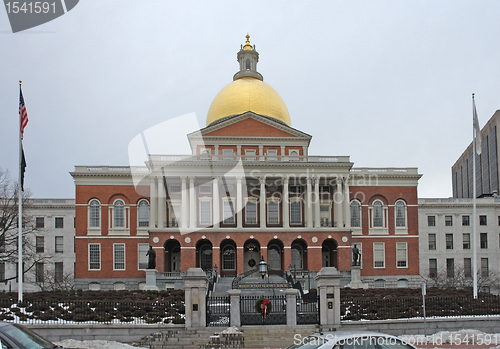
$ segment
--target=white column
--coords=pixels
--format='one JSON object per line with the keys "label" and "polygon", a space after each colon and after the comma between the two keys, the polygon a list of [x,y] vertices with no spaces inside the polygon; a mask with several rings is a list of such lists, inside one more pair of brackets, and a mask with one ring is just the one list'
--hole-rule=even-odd
{"label": "white column", "polygon": [[241,151],[241,145],[237,145],[237,155],[236,153],[237,157],[238,162],[241,158],[241,154],[242,156]]}
{"label": "white column", "polygon": [[282,203],[282,207],[283,227],[285,228],[289,228],[289,221],[290,223],[289,214],[290,211],[289,206],[289,178],[285,176],[284,180],[283,195]]}
{"label": "white column", "polygon": [[336,192],[334,198],[335,207],[334,218],[337,223],[337,228],[342,228],[343,226],[343,210],[342,205],[343,201],[342,184],[341,180],[339,177],[337,180]]}
{"label": "white column", "polygon": [[350,228],[350,202],[349,183],[349,179],[347,176],[344,180],[344,211],[344,218],[345,226],[346,228]]}
{"label": "white column", "polygon": [[259,161],[264,161],[263,146],[264,145],[259,145]]}
{"label": "white column", "polygon": [[219,205],[220,205],[219,200],[219,185],[218,187],[219,182],[219,178],[217,176],[213,181],[213,226],[216,227],[220,227],[219,220],[220,222]]}
{"label": "white column", "polygon": [[242,200],[242,179],[241,177],[237,177],[237,185],[236,206],[236,210],[237,228],[242,228],[243,209]]}
{"label": "white column", "polygon": [[158,179],[158,228],[165,228],[166,207],[166,192],[164,187],[164,183],[162,179]]}
{"label": "white column", "polygon": [[149,222],[150,227],[157,227],[157,214],[158,208],[157,193],[156,178],[152,177],[150,179],[150,224]]}
{"label": "white column", "polygon": [[280,161],[285,161],[285,146],[283,146],[279,147],[281,148],[280,150],[281,154],[280,157]]}
{"label": "white column", "polygon": [[303,146],[303,155],[305,159],[308,155],[308,150],[307,146]]}
{"label": "white column", "polygon": [[189,187],[189,202],[190,206],[189,211],[189,227],[191,228],[195,228],[196,226],[197,210],[196,212],[195,184],[194,186],[195,181],[195,177],[189,177],[190,186]]}
{"label": "white column", "polygon": [[313,216],[312,213],[312,204],[311,206],[312,198],[312,190],[311,179],[309,176],[307,179],[307,192],[306,199],[307,215],[307,227],[312,227]]}
{"label": "white column", "polygon": [[265,229],[266,225],[266,190],[265,181],[266,181],[265,177],[260,177],[260,227]]}
{"label": "white column", "polygon": [[186,177],[181,177],[181,220],[180,225],[181,223],[181,228],[185,228],[184,229],[188,227],[188,213],[189,215],[188,208],[188,201]]}
{"label": "white column", "polygon": [[214,145],[214,155],[216,156],[215,159],[217,162],[219,159],[219,145]]}
{"label": "white column", "polygon": [[314,227],[320,227],[320,205],[319,186],[319,177],[316,177],[315,180],[314,199],[315,197],[314,208]]}

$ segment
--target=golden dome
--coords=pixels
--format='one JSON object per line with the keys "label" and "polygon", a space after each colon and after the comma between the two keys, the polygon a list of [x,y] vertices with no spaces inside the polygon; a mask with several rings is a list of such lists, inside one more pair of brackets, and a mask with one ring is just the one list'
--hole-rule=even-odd
{"label": "golden dome", "polygon": [[268,116],[280,120],[291,127],[291,122],[287,107],[278,93],[268,84],[256,78],[250,77],[242,77],[225,86],[217,95],[214,99],[209,109],[207,116],[207,126],[213,122],[227,116],[236,115],[251,111],[257,114]]}

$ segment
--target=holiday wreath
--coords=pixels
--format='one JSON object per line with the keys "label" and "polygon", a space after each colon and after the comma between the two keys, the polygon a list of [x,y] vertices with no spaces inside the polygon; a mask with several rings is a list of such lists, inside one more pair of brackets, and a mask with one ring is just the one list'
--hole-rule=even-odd
{"label": "holiday wreath", "polygon": [[267,299],[263,296],[256,301],[255,306],[255,310],[256,312],[261,314],[264,318],[265,319],[267,315],[271,313],[272,309],[272,303]]}

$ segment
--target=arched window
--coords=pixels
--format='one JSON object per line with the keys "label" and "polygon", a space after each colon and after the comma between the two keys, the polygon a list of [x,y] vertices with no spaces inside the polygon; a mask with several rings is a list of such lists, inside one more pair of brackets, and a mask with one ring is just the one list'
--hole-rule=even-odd
{"label": "arched window", "polygon": [[406,279],[399,279],[397,282],[397,287],[400,288],[407,288],[408,286],[408,280]]}
{"label": "arched window", "polygon": [[89,206],[89,212],[88,210],[89,219],[88,224],[89,228],[100,228],[100,210],[101,206],[99,201],[96,199],[94,199],[90,201]]}
{"label": "arched window", "polygon": [[139,201],[138,206],[138,227],[141,228],[148,227],[149,225],[149,203],[147,200],[143,199]]}
{"label": "arched window", "polygon": [[373,204],[373,226],[376,227],[384,227],[384,218],[383,205],[381,201],[375,201]]}
{"label": "arched window", "polygon": [[251,63],[250,59],[247,59],[246,62],[246,70],[250,70],[251,68]]}
{"label": "arched window", "polygon": [[385,280],[381,279],[376,279],[378,280],[375,280],[374,284],[375,288],[385,288]]}
{"label": "arched window", "polygon": [[200,268],[206,271],[208,270],[212,270],[212,246],[209,244],[205,244],[200,248],[199,252]]}
{"label": "arched window", "polygon": [[235,270],[236,268],[236,252],[233,246],[229,245],[224,248],[223,253],[223,258],[222,265],[224,270]]}
{"label": "arched window", "polygon": [[350,212],[351,210],[351,227],[361,227],[361,205],[359,201],[355,200],[354,199],[351,203]]}
{"label": "arched window", "polygon": [[113,223],[114,228],[124,228],[125,226],[125,213],[124,202],[121,200],[116,200],[113,206]]}
{"label": "arched window", "polygon": [[292,270],[302,270],[303,268],[302,264],[303,262],[303,251],[302,247],[298,244],[293,244],[291,247],[291,264]]}
{"label": "arched window", "polygon": [[400,200],[398,200],[395,205],[396,223],[396,227],[398,228],[402,228],[406,227],[406,206],[404,201]]}

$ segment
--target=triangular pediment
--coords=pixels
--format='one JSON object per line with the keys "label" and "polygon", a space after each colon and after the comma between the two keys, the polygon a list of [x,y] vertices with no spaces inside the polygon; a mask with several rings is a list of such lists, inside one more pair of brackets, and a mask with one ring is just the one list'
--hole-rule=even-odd
{"label": "triangular pediment", "polygon": [[218,137],[269,138],[311,138],[311,136],[295,129],[279,121],[272,118],[256,114],[251,112],[226,118],[208,126],[200,131],[203,137]]}

